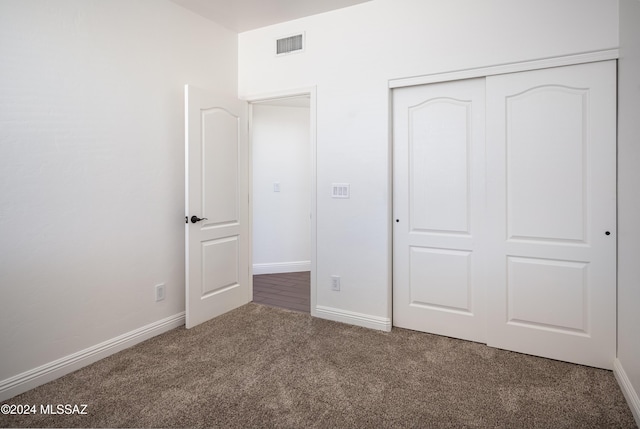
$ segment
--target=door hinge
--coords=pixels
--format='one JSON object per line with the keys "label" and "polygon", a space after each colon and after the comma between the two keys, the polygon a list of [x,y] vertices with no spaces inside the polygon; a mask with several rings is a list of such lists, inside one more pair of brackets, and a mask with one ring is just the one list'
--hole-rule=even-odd
{"label": "door hinge", "polygon": [[189,224],[188,223],[188,216],[185,216],[185,223]]}

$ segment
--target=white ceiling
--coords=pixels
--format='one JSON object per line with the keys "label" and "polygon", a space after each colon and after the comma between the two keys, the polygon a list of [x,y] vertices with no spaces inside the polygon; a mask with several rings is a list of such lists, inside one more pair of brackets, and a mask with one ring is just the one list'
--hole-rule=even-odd
{"label": "white ceiling", "polygon": [[171,1],[236,32],[242,32],[274,24],[346,7],[372,0],[171,0]]}

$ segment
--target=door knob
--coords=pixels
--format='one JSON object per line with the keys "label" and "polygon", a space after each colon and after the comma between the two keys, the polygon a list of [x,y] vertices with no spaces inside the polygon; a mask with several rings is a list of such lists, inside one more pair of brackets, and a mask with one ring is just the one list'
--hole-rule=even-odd
{"label": "door knob", "polygon": [[200,218],[194,215],[194,216],[191,217],[191,221],[192,223],[196,223],[203,220],[207,220],[207,218]]}

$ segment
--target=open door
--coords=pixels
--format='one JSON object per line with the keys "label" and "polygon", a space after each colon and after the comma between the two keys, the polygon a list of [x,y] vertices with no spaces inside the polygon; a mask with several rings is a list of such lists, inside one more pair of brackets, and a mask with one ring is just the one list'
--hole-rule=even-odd
{"label": "open door", "polygon": [[185,90],[185,188],[186,327],[190,328],[247,303],[251,300],[249,282],[248,160],[246,103],[186,85]]}

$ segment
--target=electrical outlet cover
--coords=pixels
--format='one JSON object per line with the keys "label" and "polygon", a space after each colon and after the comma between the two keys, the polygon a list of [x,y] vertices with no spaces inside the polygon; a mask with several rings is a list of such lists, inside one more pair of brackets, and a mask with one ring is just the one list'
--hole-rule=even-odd
{"label": "electrical outlet cover", "polygon": [[338,276],[331,276],[331,289],[334,291],[340,291],[340,277]]}
{"label": "electrical outlet cover", "polygon": [[155,298],[156,302],[161,301],[165,299],[165,284],[159,284],[155,286]]}

